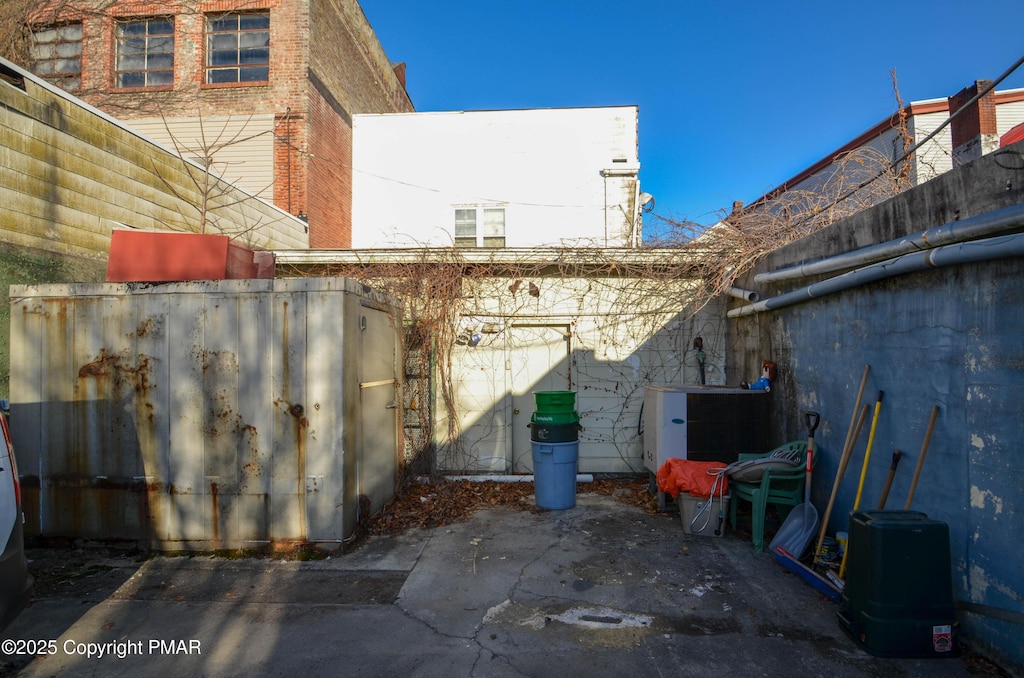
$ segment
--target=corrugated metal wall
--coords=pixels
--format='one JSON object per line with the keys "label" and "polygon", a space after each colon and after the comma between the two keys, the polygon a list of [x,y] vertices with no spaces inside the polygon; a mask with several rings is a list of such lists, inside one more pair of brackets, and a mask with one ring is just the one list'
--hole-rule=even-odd
{"label": "corrugated metal wall", "polygon": [[364,509],[375,510],[393,496],[399,446],[398,398],[401,312],[396,301],[347,279],[319,279],[215,281],[138,287],[112,284],[12,286],[12,427],[25,490],[25,509],[29,534],[143,541],[165,548],[233,548],[272,541],[337,541],[353,533],[364,494]]}

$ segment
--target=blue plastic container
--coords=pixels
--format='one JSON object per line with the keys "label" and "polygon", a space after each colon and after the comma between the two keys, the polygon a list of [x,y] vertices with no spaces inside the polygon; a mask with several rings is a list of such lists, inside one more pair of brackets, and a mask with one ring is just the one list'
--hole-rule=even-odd
{"label": "blue plastic container", "polygon": [[548,443],[531,441],[534,466],[535,496],[537,506],[544,509],[553,510],[569,509],[576,505],[576,483],[579,441],[556,443]]}

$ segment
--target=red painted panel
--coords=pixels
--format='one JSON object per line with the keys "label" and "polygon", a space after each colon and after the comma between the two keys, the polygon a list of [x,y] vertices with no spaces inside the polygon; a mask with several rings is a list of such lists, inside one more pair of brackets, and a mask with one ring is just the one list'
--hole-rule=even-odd
{"label": "red painted panel", "polygon": [[230,240],[227,236],[217,236],[143,230],[115,230],[111,236],[111,255],[106,265],[106,281],[112,283],[222,280],[227,277],[227,253]]}
{"label": "red painted panel", "polygon": [[1003,147],[1016,142],[1024,140],[1024,123],[1020,123],[1012,128],[1000,138],[1000,146]]}
{"label": "red painted panel", "polygon": [[189,233],[115,230],[112,234],[107,273],[107,282],[151,282],[260,277],[251,251],[231,243],[228,236]]}

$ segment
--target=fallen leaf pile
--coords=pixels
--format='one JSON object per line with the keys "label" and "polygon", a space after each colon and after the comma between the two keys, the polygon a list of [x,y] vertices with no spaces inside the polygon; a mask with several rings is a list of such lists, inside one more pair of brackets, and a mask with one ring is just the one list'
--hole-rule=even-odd
{"label": "fallen leaf pile", "polygon": [[[464,521],[479,509],[500,507],[537,512],[544,510],[536,507],[533,482],[511,482],[455,480],[442,480],[436,483],[414,482],[407,484],[396,499],[370,520],[366,527],[369,534],[386,535],[417,528],[431,528]],[[640,478],[612,478],[577,484],[577,494],[592,493],[612,496],[618,501],[639,507],[651,513],[657,513],[657,499],[648,489],[647,480]]]}

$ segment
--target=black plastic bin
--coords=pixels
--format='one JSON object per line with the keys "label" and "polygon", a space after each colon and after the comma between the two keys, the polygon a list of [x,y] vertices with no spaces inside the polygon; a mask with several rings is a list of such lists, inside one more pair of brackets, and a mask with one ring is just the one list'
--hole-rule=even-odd
{"label": "black plastic bin", "polygon": [[950,657],[959,655],[953,591],[948,526],[919,512],[871,510],[850,513],[846,580],[838,615],[840,625],[861,647],[874,656],[907,658]]}
{"label": "black plastic bin", "polygon": [[532,421],[529,425],[531,429],[531,440],[538,442],[556,443],[577,441],[579,436],[580,427],[578,423],[562,424],[551,424]]}

